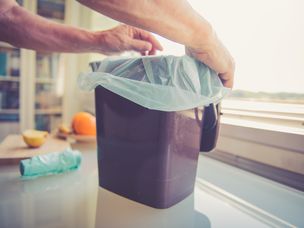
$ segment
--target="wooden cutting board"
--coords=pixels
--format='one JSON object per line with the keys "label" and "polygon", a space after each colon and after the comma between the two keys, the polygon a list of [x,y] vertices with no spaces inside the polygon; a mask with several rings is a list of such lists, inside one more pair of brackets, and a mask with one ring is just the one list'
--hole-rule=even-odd
{"label": "wooden cutting board", "polygon": [[56,138],[53,136],[48,136],[48,137],[45,143],[41,147],[37,148],[30,148],[25,144],[21,135],[9,135],[4,139],[0,145],[0,165],[17,164],[18,164],[20,160],[32,157],[38,155],[44,154],[52,152],[62,151],[68,148],[70,148],[70,144],[67,141]]}

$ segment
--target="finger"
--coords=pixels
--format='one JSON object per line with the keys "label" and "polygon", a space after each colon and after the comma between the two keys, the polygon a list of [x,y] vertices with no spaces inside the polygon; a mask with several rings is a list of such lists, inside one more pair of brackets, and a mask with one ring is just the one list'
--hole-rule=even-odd
{"label": "finger", "polygon": [[232,88],[233,86],[233,75],[231,75],[228,73],[222,73],[224,74],[219,74],[219,76],[222,82],[225,87]]}
{"label": "finger", "polygon": [[129,41],[130,49],[137,51],[141,53],[146,53],[148,50],[148,53],[151,49],[152,51],[152,44],[146,41],[139,40],[135,39]]}
{"label": "finger", "polygon": [[153,46],[152,48],[148,53],[148,55],[155,55],[156,54],[156,50]]}
{"label": "finger", "polygon": [[143,56],[147,56],[148,55],[147,51],[142,51],[141,54]]}
{"label": "finger", "polygon": [[151,33],[140,29],[136,29],[135,34],[135,38],[147,41],[151,43],[154,49],[162,51],[163,49],[162,45],[159,42],[155,37],[155,36],[151,34]]}

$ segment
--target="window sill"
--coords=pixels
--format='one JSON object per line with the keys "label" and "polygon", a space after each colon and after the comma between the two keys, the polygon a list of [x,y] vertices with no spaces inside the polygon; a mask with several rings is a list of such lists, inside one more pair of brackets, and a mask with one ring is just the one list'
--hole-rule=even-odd
{"label": "window sill", "polygon": [[[304,114],[299,111],[294,113],[290,113],[296,110],[276,110],[268,108],[263,110],[257,104],[254,108],[250,107],[242,111],[240,107],[228,107],[223,104],[220,132],[216,150],[207,156],[271,179],[299,189],[304,189],[304,158],[304,126],[302,125],[304,121]],[[274,115],[277,118],[269,118]]]}
{"label": "window sill", "polygon": [[226,112],[221,120],[222,125],[223,124],[230,125],[241,127],[258,129],[270,131],[275,132],[279,132],[289,134],[294,134],[299,135],[303,137],[304,135],[304,126],[302,127],[295,127],[281,124],[275,123],[268,123],[263,121],[259,121],[256,117],[256,120],[247,120],[243,118],[231,118],[227,117]]}
{"label": "window sill", "polygon": [[224,100],[222,103],[222,111],[224,115],[222,119],[222,123],[230,124],[234,125],[261,129],[282,132],[295,134],[304,135],[304,104],[292,104],[259,102],[253,101],[231,100]]}

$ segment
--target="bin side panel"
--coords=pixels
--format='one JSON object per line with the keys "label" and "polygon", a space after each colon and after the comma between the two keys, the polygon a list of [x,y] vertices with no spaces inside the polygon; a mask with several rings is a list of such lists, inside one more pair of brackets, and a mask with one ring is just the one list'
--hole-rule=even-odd
{"label": "bin side panel", "polygon": [[98,159],[99,177],[99,185],[111,191],[128,198],[157,208],[165,208],[170,206],[183,199],[193,191],[199,147],[199,127],[194,120],[184,116],[177,112],[165,112],[146,109],[99,86],[95,90],[95,94],[97,125]]}

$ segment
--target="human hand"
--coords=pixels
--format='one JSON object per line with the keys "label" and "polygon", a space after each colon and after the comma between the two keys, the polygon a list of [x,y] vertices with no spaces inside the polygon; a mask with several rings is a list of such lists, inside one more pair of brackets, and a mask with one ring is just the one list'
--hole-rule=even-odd
{"label": "human hand", "polygon": [[224,46],[217,38],[213,38],[208,44],[201,44],[201,46],[197,45],[194,47],[186,47],[186,53],[191,56],[204,63],[211,68],[216,71],[224,86],[229,88],[233,87],[234,78],[235,64],[233,59],[228,50]]}
{"label": "human hand", "polygon": [[126,51],[132,51],[130,50],[136,51],[144,55],[151,55],[155,54],[157,50],[163,50],[162,46],[157,40],[151,33],[141,29],[134,27],[126,25],[121,25],[109,30],[94,33],[95,39],[97,42],[98,49],[101,53],[109,55],[116,54]]}

